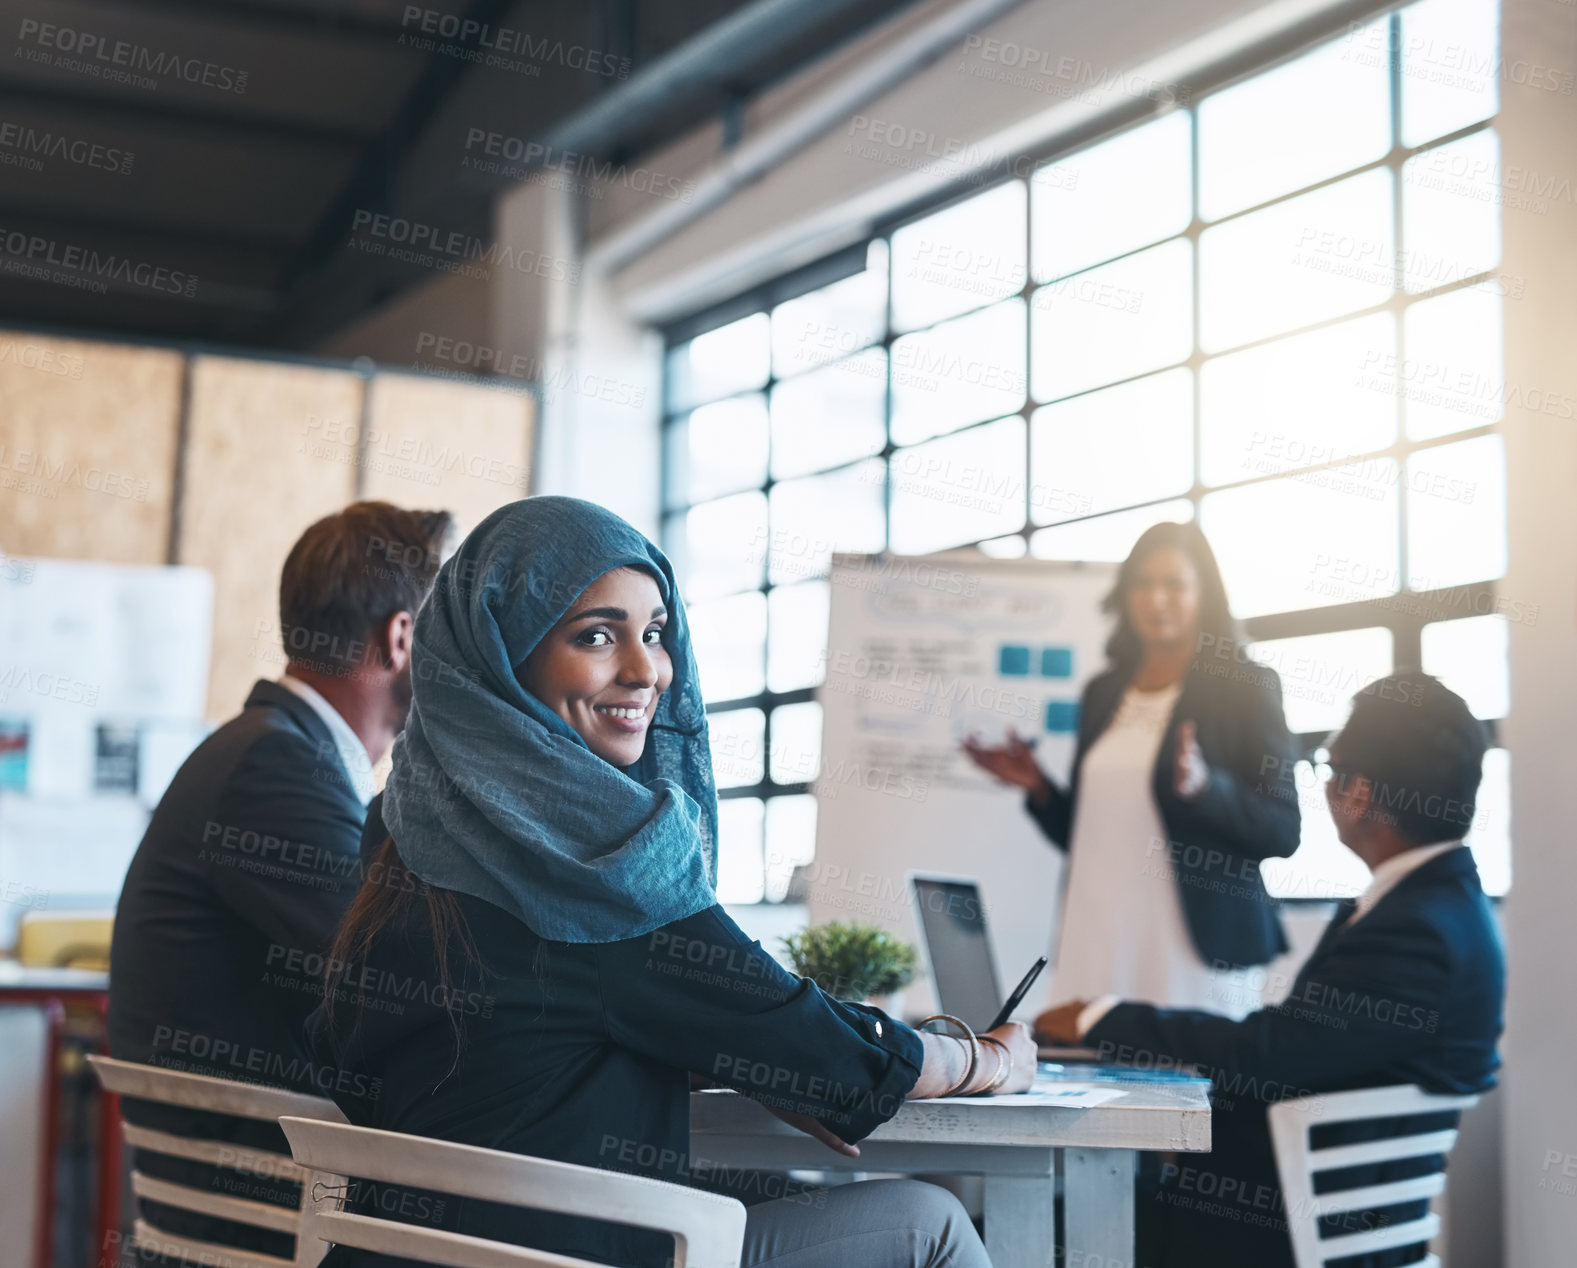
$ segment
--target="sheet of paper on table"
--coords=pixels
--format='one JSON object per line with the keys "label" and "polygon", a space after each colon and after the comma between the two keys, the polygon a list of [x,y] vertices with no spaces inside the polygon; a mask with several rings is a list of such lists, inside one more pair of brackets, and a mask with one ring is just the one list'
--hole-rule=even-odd
{"label": "sheet of paper on table", "polygon": [[985,1097],[947,1097],[930,1099],[927,1104],[964,1103],[978,1106],[993,1105],[1005,1107],[1050,1106],[1082,1109],[1096,1107],[1127,1095],[1126,1089],[1059,1082],[1054,1085],[1039,1083],[1026,1092]]}

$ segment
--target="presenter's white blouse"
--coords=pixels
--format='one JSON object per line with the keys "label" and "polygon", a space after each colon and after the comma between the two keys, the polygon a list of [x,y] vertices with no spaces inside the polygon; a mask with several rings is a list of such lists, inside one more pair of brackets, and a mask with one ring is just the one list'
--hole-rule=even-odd
{"label": "presenter's white blouse", "polygon": [[1164,826],[1151,789],[1155,764],[1182,682],[1157,691],[1127,690],[1109,726],[1087,750],[1080,772],[1069,850],[1069,869],[1052,993],[1055,1002],[1112,995],[1162,1006],[1200,1008],[1240,1018],[1260,1005],[1253,971],[1214,971],[1200,956],[1188,933]]}

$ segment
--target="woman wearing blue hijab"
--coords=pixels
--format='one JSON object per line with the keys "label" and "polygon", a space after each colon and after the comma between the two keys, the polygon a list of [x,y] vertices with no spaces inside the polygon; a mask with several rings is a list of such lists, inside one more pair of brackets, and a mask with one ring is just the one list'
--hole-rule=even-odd
{"label": "woman wearing blue hijab", "polygon": [[[444,567],[414,626],[413,705],[381,803],[374,801],[363,840],[364,883],[331,949],[324,1004],[307,1024],[315,1058],[335,1071],[336,1098],[354,1123],[683,1182],[708,1178],[689,1158],[688,1093],[693,1072],[758,1098],[777,1114],[845,1155],[909,1097],[943,1095],[965,1078],[969,1062],[961,1040],[915,1032],[873,1008],[842,1003],[786,971],[738,929],[715,899],[717,811],[702,697],[685,614],[669,561],[649,540],[609,511],[577,499],[538,496],[503,507],[481,523]],[[757,1268],[990,1268],[977,1234],[950,1193],[915,1181],[878,1181],[763,1200],[750,1207],[743,1264]],[[460,1195],[390,1193],[362,1185],[349,1201],[439,1227],[633,1268],[671,1263],[672,1240],[649,1231],[478,1202]],[[963,1092],[1027,1087],[1034,1070],[1034,1045],[1021,1024],[994,1032]],[[395,1263],[337,1248],[324,1268]]]}

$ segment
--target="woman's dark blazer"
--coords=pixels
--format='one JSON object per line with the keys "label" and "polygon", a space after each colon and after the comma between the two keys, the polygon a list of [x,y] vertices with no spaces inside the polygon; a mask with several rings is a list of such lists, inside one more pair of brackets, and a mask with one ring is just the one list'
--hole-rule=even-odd
{"label": "woman's dark blazer", "polygon": [[[1197,657],[1188,672],[1158,753],[1151,788],[1169,840],[1151,843],[1147,857],[1175,876],[1188,929],[1202,960],[1235,968],[1265,964],[1288,948],[1274,901],[1265,889],[1258,865],[1266,858],[1291,856],[1300,842],[1300,816],[1294,777],[1295,746],[1285,723],[1279,677],[1273,670],[1250,661]],[[1068,850],[1084,755],[1110,724],[1132,678],[1131,672],[1109,669],[1091,680],[1083,693],[1072,777],[1066,792],[1054,783],[1046,804],[1037,807],[1026,798],[1026,807],[1055,846]],[[1175,792],[1175,766],[1179,724],[1187,719],[1195,723],[1197,741],[1210,770],[1210,783],[1194,798],[1185,800]]]}

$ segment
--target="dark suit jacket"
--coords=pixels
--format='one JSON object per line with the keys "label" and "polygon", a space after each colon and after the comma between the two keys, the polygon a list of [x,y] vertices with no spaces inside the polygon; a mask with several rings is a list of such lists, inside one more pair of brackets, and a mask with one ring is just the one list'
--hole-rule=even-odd
{"label": "dark suit jacket", "polygon": [[[1284,1001],[1237,1022],[1210,1013],[1131,1003],[1117,1004],[1085,1037],[1106,1059],[1143,1064],[1157,1061],[1196,1065],[1214,1080],[1213,1149],[1208,1156],[1179,1155],[1147,1204],[1154,1239],[1168,1249],[1146,1265],[1274,1268],[1292,1263],[1265,1116],[1266,1105],[1281,1099],[1355,1088],[1415,1083],[1436,1093],[1477,1093],[1494,1086],[1503,1016],[1505,967],[1502,946],[1469,849],[1458,847],[1428,862],[1400,880],[1360,921],[1344,923],[1353,906],[1345,903],[1294,981]],[[1396,1133],[1399,1123],[1320,1128],[1330,1143]],[[1410,1174],[1397,1165],[1347,1177],[1340,1188]],[[1367,1225],[1350,1221],[1336,1232],[1354,1232]],[[1395,1255],[1368,1263],[1406,1262]]]}
{"label": "dark suit jacket", "polygon": [[[1188,929],[1202,960],[1238,967],[1265,964],[1288,948],[1275,905],[1264,886],[1259,865],[1266,858],[1291,856],[1300,842],[1300,818],[1293,772],[1296,750],[1285,722],[1278,674],[1256,663],[1201,655],[1186,676],[1157,757],[1151,789],[1169,840],[1157,843],[1156,861],[1169,867],[1176,879]],[[1024,803],[1053,844],[1068,850],[1084,755],[1111,723],[1132,676],[1110,669],[1091,680],[1083,693],[1073,771],[1067,791],[1055,786],[1045,806]],[[1197,740],[1211,772],[1209,785],[1194,799],[1184,800],[1174,791],[1178,724],[1187,720],[1195,722]]]}
{"label": "dark suit jacket", "polygon": [[[301,1023],[319,1002],[323,952],[362,880],[358,842],[365,813],[324,722],[306,702],[278,683],[258,681],[240,714],[208,737],[185,761],[160,802],[128,870],[116,913],[111,958],[108,1028],[112,1055],[171,1068],[329,1095],[335,1075],[308,1061],[299,1036]],[[277,1148],[285,1144],[277,1128],[128,1101],[126,1115],[149,1126],[190,1130]],[[205,1185],[214,1183],[213,1173],[140,1152],[142,1168]],[[158,1223],[167,1229],[220,1241],[215,1225],[160,1208]],[[269,1182],[232,1180],[223,1191],[268,1201]]]}

